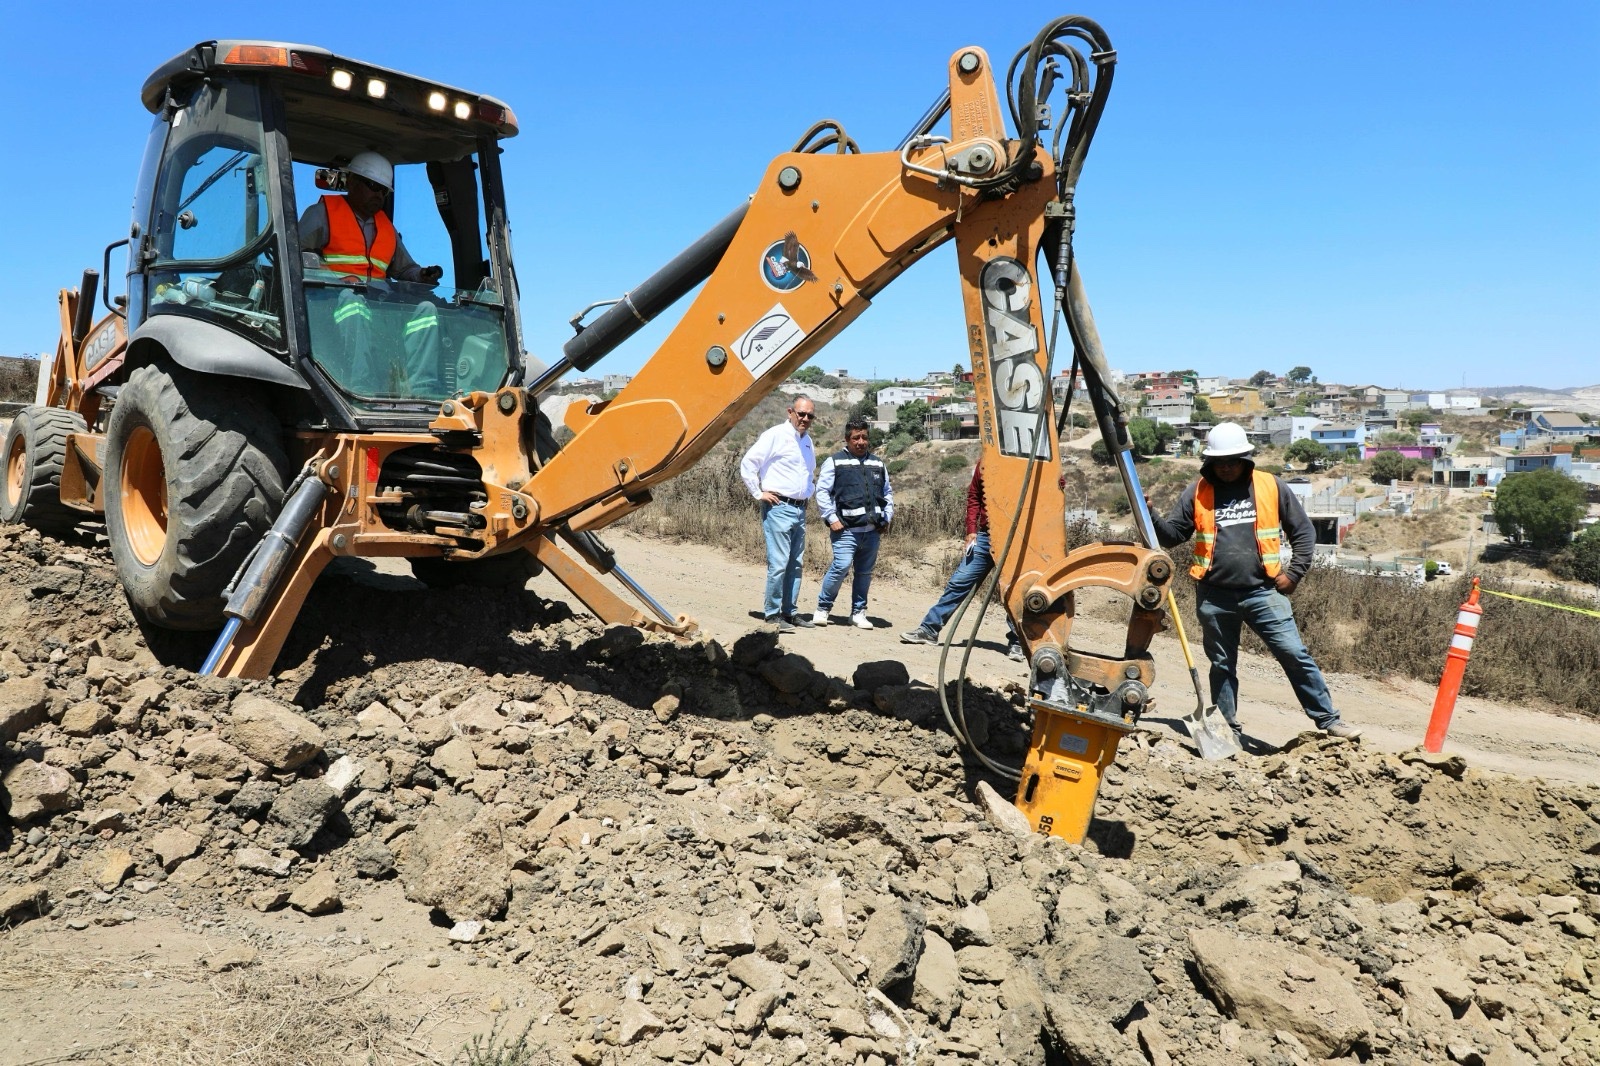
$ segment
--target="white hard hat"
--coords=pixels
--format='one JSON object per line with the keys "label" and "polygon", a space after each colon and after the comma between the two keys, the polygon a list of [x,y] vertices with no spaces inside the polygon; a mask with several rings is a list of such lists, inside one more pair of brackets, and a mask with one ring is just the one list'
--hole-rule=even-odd
{"label": "white hard hat", "polygon": [[363,151],[354,156],[344,169],[349,173],[359,175],[393,192],[393,164],[386,158],[376,151]]}
{"label": "white hard hat", "polygon": [[1248,456],[1253,450],[1242,427],[1233,423],[1224,422],[1216,425],[1209,431],[1203,455],[1208,458],[1241,457]]}

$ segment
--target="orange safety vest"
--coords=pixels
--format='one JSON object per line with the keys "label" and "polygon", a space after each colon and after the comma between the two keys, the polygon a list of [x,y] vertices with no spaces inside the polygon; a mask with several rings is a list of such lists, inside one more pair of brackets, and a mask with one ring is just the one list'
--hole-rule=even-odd
{"label": "orange safety vest", "polygon": [[387,215],[380,210],[374,217],[376,229],[375,239],[369,249],[363,231],[345,197],[339,196],[322,196],[321,200],[326,212],[329,234],[326,245],[320,251],[328,268],[342,274],[371,278],[385,278],[397,246],[397,234]]}
{"label": "orange safety vest", "polygon": [[[1274,475],[1258,470],[1252,470],[1251,489],[1256,508],[1255,533],[1257,548],[1267,576],[1276,578],[1281,572],[1281,552],[1282,534],[1279,516],[1279,496]],[[1194,534],[1192,563],[1188,572],[1197,580],[1203,578],[1212,566],[1217,533],[1214,487],[1209,479],[1202,477],[1197,485],[1194,502]]]}

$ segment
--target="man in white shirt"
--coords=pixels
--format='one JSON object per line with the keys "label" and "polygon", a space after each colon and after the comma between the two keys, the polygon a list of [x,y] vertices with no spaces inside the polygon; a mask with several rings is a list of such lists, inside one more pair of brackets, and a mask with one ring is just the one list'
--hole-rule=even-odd
{"label": "man in white shirt", "polygon": [[740,464],[740,476],[753,497],[760,502],[768,565],[763,612],[765,621],[776,625],[780,633],[791,633],[797,625],[807,629],[813,624],[810,618],[797,614],[805,537],[805,511],[814,486],[815,455],[809,432],[816,409],[811,398],[798,394],[788,408],[786,421],[764,432],[744,455]]}

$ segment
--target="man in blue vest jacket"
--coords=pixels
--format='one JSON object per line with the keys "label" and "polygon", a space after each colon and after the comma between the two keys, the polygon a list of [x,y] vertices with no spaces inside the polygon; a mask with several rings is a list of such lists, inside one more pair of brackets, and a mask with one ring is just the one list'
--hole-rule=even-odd
{"label": "man in blue vest jacket", "polygon": [[832,562],[821,584],[817,609],[812,620],[815,625],[826,625],[846,572],[853,568],[850,623],[860,629],[874,628],[866,613],[867,599],[881,535],[890,526],[894,508],[892,490],[883,459],[870,453],[870,430],[866,420],[851,420],[845,427],[845,447],[824,461],[818,473],[815,494],[823,521],[829,526],[833,552]]}

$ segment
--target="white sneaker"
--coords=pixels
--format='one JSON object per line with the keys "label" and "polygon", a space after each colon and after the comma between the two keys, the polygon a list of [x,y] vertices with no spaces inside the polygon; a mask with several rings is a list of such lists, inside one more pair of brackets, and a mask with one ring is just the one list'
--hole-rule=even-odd
{"label": "white sneaker", "polygon": [[825,610],[820,609],[815,611],[812,617],[813,626],[825,626],[829,624],[829,612]]}
{"label": "white sneaker", "polygon": [[874,628],[873,624],[863,611],[852,614],[850,620],[852,625],[857,628],[870,630]]}

